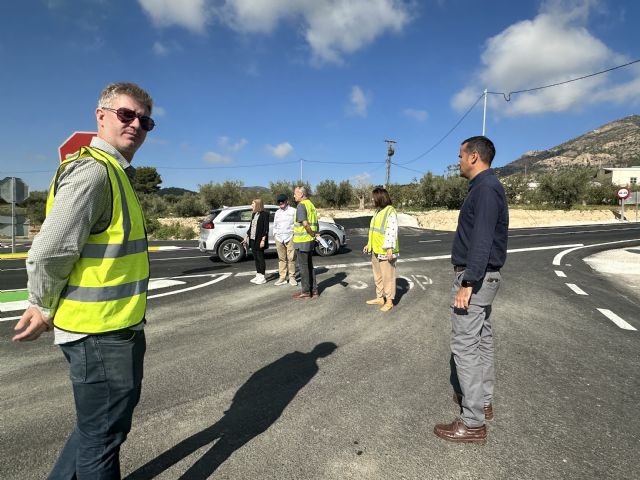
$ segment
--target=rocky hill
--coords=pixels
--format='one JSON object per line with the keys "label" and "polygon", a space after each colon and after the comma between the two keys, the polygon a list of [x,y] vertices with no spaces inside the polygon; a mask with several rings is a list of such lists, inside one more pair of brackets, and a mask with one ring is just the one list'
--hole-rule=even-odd
{"label": "rocky hill", "polygon": [[525,164],[528,174],[545,173],[561,170],[570,167],[584,167],[591,168],[595,171],[601,167],[623,167],[640,165],[640,115],[633,115],[606,124],[592,131],[547,150],[527,152],[518,159],[502,167],[496,168],[499,175],[504,176],[525,172]]}

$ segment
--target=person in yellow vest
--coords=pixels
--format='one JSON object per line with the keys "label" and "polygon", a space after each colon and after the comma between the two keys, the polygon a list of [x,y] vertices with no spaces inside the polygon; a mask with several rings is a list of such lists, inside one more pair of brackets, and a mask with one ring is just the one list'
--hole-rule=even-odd
{"label": "person in yellow vest", "polygon": [[63,448],[49,478],[120,478],[119,450],[131,428],[133,412],[140,398],[146,345],[144,331],[149,265],[143,213],[132,184],[135,171],[130,165],[135,153],[155,124],[150,116],[153,102],[149,94],[137,85],[130,83],[116,83],[107,86],[101,93],[96,111],[98,133],[88,147],[84,147],[61,163],[51,185],[46,207],[46,218],[32,245],[26,262],[30,305],[17,323],[14,341],[35,341],[44,331],[54,330],[54,343],[59,345],[69,365],[76,410],[76,426]]}
{"label": "person in yellow vest", "polygon": [[387,190],[381,187],[376,187],[372,193],[372,199],[376,210],[371,220],[368,237],[368,243],[364,246],[363,251],[371,254],[374,279],[376,290],[376,298],[365,302],[371,305],[381,305],[380,311],[387,312],[392,309],[396,291],[396,261],[399,254],[398,227],[397,214]]}
{"label": "person in yellow vest", "polygon": [[304,299],[317,298],[319,295],[313,264],[313,252],[315,248],[316,237],[319,237],[317,213],[315,206],[308,197],[308,193],[305,186],[297,186],[294,191],[294,198],[297,203],[296,211],[294,221],[294,234],[293,239],[298,261],[301,280],[301,291],[292,296],[296,299]]}

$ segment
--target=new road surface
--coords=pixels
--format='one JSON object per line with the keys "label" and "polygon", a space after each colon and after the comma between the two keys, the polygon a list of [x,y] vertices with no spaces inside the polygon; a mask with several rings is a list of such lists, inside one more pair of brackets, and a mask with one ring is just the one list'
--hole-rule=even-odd
{"label": "new road surface", "polygon": [[[331,258],[314,257],[321,296],[313,300],[293,300],[294,286],[252,285],[253,261],[230,265],[197,251],[196,242],[160,242],[150,254],[152,278],[146,330],[148,343],[143,393],[129,438],[122,450],[123,473],[130,479],[220,478],[225,479],[640,479],[640,417],[636,414],[640,388],[640,330],[638,271],[631,266],[640,254],[640,224],[619,224],[512,230],[501,289],[493,307],[497,373],[495,419],[488,425],[489,437],[486,446],[449,444],[432,435],[433,425],[456,417],[449,380],[449,316],[448,295],[453,275],[449,255],[453,233],[401,228],[397,305],[389,314],[364,303],[375,295],[370,265],[361,249],[366,240],[366,229],[349,228],[349,245]],[[75,421],[66,363],[49,332],[33,343],[15,344],[9,339],[26,300],[24,259],[0,257],[0,479],[38,479],[45,478]],[[277,258],[266,258],[272,279],[276,276]],[[622,270],[606,269],[623,257]]]}

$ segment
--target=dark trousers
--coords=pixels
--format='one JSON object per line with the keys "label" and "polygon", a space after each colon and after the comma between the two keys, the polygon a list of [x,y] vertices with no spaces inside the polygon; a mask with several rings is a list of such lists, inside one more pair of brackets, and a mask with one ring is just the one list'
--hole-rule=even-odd
{"label": "dark trousers", "polygon": [[264,249],[260,249],[260,243],[252,240],[251,243],[251,248],[256,268],[256,272],[264,275],[266,270],[266,266],[264,254]]}
{"label": "dark trousers", "polygon": [[103,335],[91,335],[78,341],[60,346],[70,366],[70,377],[72,381],[77,420],[76,427],[68,439],[48,479],[86,479],[101,480],[121,478],[119,456],[120,445],[125,441],[131,428],[133,411],[140,398],[146,342],[143,330],[134,331],[129,329]]}
{"label": "dark trousers", "polygon": [[298,250],[297,253],[297,258],[299,266],[299,270],[301,279],[301,288],[302,292],[307,292],[311,293],[317,291],[316,277],[315,275],[313,263],[313,251],[306,252]]}

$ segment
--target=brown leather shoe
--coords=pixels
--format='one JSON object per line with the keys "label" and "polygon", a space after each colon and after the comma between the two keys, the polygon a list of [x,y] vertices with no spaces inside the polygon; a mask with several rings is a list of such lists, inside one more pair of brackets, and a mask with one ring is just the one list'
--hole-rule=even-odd
{"label": "brown leather shoe", "polygon": [[311,298],[311,296],[309,292],[299,292],[297,293],[292,295],[292,298],[297,299],[307,299]]}
{"label": "brown leather shoe", "polygon": [[434,428],[434,434],[439,437],[450,442],[463,443],[486,443],[487,431],[485,425],[473,428],[467,427],[459,418],[448,424],[437,424]]}
{"label": "brown leather shoe", "polygon": [[[489,421],[493,420],[494,416],[493,411],[492,404],[487,404],[489,405],[484,405],[483,409],[484,409],[485,420]],[[456,403],[461,409],[462,396],[456,392],[454,391],[452,398],[455,404]]]}

